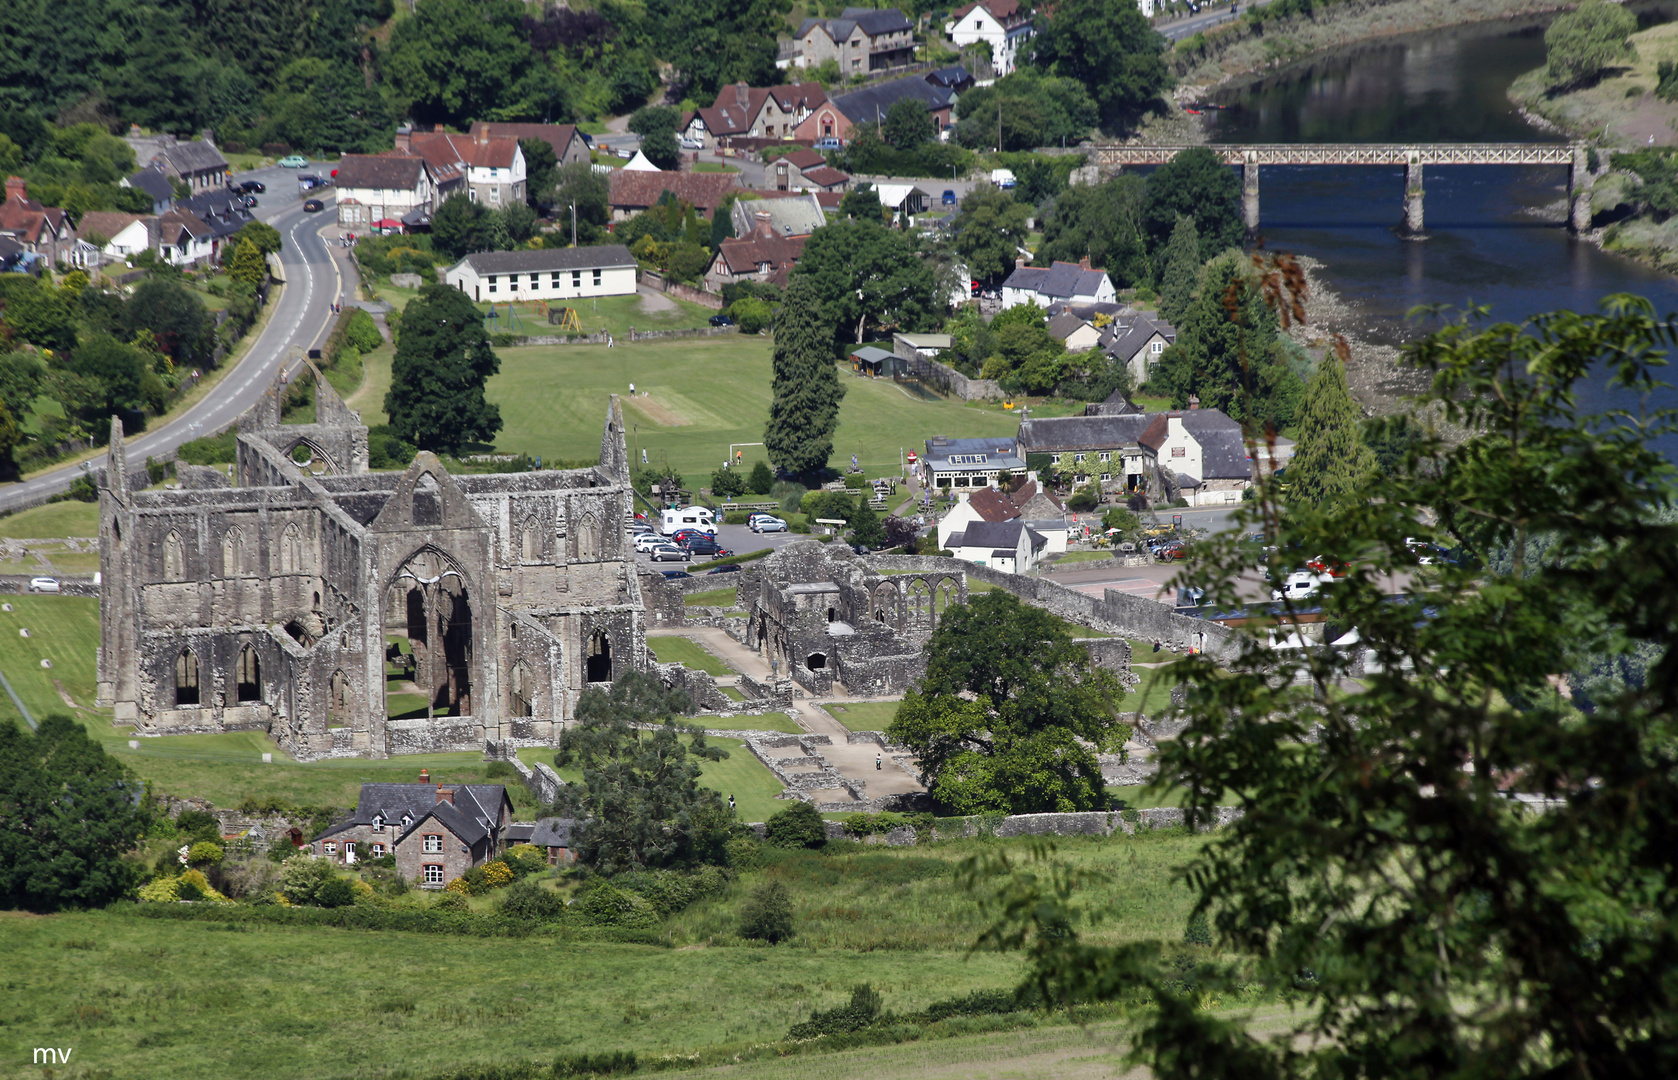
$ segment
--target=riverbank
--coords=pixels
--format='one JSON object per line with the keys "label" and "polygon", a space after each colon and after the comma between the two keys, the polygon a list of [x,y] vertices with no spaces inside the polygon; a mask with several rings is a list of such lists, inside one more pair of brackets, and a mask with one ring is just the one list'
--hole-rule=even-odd
{"label": "riverbank", "polygon": [[1402,347],[1371,342],[1364,333],[1365,320],[1360,313],[1329,285],[1326,265],[1314,258],[1302,255],[1296,259],[1306,279],[1305,320],[1286,331],[1294,341],[1317,354],[1330,347],[1335,334],[1345,339],[1351,351],[1346,375],[1352,395],[1368,416],[1414,412],[1408,399],[1425,390],[1429,382],[1423,374],[1402,364]]}

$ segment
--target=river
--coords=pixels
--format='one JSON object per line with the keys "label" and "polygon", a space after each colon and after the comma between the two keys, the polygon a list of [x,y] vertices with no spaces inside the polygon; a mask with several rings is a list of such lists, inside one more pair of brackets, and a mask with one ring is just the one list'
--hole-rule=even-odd
{"label": "river", "polygon": [[[1360,335],[1374,342],[1398,342],[1422,329],[1405,315],[1416,304],[1490,304],[1493,319],[1514,321],[1552,309],[1595,310],[1605,295],[1624,291],[1648,297],[1661,312],[1678,312],[1678,280],[1574,238],[1564,228],[1566,169],[1557,167],[1429,166],[1425,172],[1425,241],[1402,241],[1392,230],[1402,214],[1402,168],[1266,166],[1261,173],[1261,231],[1267,248],[1319,258],[1330,285],[1363,317]],[[1314,56],[1252,82],[1229,89],[1213,100],[1226,107],[1207,117],[1213,143],[1557,141],[1563,137],[1528,125],[1505,95],[1513,78],[1544,63],[1543,19],[1470,25],[1385,39]],[[1678,3],[1633,5],[1644,26],[1678,17]],[[1663,440],[1662,450],[1678,459],[1678,440]]]}

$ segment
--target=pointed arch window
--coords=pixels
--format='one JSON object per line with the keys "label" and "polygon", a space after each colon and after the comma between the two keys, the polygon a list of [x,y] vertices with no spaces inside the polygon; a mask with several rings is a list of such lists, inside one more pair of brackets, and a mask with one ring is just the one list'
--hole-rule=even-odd
{"label": "pointed arch window", "polygon": [[527,665],[521,661],[514,664],[511,674],[509,688],[509,714],[514,717],[529,717],[533,715],[533,692],[532,679]]}
{"label": "pointed arch window", "polygon": [[281,536],[279,556],[280,572],[284,574],[304,573],[303,546],[301,531],[296,522],[287,525]]}
{"label": "pointed arch window", "polygon": [[521,559],[525,562],[540,562],[544,554],[544,546],[538,519],[532,515],[524,524],[520,533],[520,541]]}
{"label": "pointed arch window", "polygon": [[176,707],[200,705],[200,687],[198,662],[195,654],[189,649],[185,649],[176,657],[174,677]]}
{"label": "pointed arch window", "polygon": [[578,526],[577,539],[577,556],[579,560],[598,559],[601,549],[601,533],[599,519],[590,511],[584,514]]}
{"label": "pointed arch window", "polygon": [[163,557],[164,579],[171,581],[185,580],[184,555],[184,545],[178,533],[172,530],[165,537],[163,545]]}
{"label": "pointed arch window", "polygon": [[223,551],[223,574],[227,577],[236,577],[246,574],[245,544],[242,530],[237,527],[229,528],[224,536]]}
{"label": "pointed arch window", "polygon": [[242,648],[239,654],[235,676],[236,700],[241,703],[256,702],[262,700],[261,672],[259,659],[254,648],[248,642]]}

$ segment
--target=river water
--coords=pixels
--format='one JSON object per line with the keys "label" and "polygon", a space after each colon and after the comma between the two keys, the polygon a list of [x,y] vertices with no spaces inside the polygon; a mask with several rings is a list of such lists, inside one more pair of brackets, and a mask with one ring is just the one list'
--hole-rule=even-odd
{"label": "river water", "polygon": [[[1403,168],[1266,166],[1261,173],[1261,231],[1267,248],[1319,258],[1330,284],[1362,318],[1360,337],[1392,343],[1412,337],[1423,327],[1405,317],[1410,308],[1424,304],[1490,304],[1492,319],[1516,321],[1552,309],[1596,310],[1603,296],[1622,291],[1647,296],[1662,313],[1678,312],[1678,280],[1575,239],[1565,230],[1565,167],[1429,166],[1425,172],[1425,241],[1403,241],[1392,231],[1402,214]],[[1317,55],[1213,99],[1227,107],[1208,116],[1211,141],[1236,143],[1558,141],[1563,137],[1528,125],[1505,95],[1513,78],[1544,63],[1543,19],[1478,24],[1385,39]],[[1645,26],[1678,16],[1678,4],[1634,5]]]}

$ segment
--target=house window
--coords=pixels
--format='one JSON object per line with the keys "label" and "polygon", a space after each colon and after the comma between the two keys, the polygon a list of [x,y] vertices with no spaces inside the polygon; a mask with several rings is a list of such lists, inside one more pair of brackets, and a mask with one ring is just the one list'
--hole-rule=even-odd
{"label": "house window", "polygon": [[574,270],[572,273],[572,285],[573,289],[580,289],[581,285],[581,270]]}
{"label": "house window", "polygon": [[441,853],[443,849],[443,837],[439,834],[424,834],[422,850],[425,853]]}
{"label": "house window", "polygon": [[1160,341],[1153,341],[1150,346],[1150,350],[1153,355],[1158,355],[1163,352],[1164,343]]}
{"label": "house window", "polygon": [[337,852],[337,846],[336,842],[328,841],[323,843],[323,854],[332,855]]}
{"label": "house window", "polygon": [[382,833],[384,830],[384,821],[382,816],[375,816],[372,820],[371,824],[373,833]]}
{"label": "house window", "polygon": [[439,864],[424,864],[423,869],[423,880],[425,885],[442,885],[444,881],[444,867]]}
{"label": "house window", "polygon": [[1172,452],[1171,456],[1174,458],[1181,457],[1186,457],[1186,447],[1180,446],[1172,447]]}
{"label": "house window", "polygon": [[1082,463],[1085,459],[1086,455],[1082,453],[1076,453],[1073,458],[1074,463]]}
{"label": "house window", "polygon": [[492,275],[487,278],[488,284],[488,291],[492,294],[497,292],[497,276]]}
{"label": "house window", "polygon": [[557,290],[561,287],[561,277],[560,272],[555,271],[551,273],[551,285],[550,287]]}
{"label": "house window", "polygon": [[593,285],[598,288],[602,283],[602,270],[597,268],[592,271],[593,277]]}
{"label": "house window", "polygon": [[499,186],[494,186],[489,189],[490,198],[490,202],[497,204],[501,201],[500,196],[500,190]]}
{"label": "house window", "polygon": [[1100,478],[1102,482],[1107,482],[1112,480],[1112,475],[1109,473],[1102,473]]}
{"label": "house window", "polygon": [[381,858],[386,854],[386,846],[382,843],[374,843],[372,846],[372,857],[376,859]]}
{"label": "house window", "polygon": [[1099,460],[1104,463],[1111,461],[1111,452],[1101,452],[1099,455]]}

